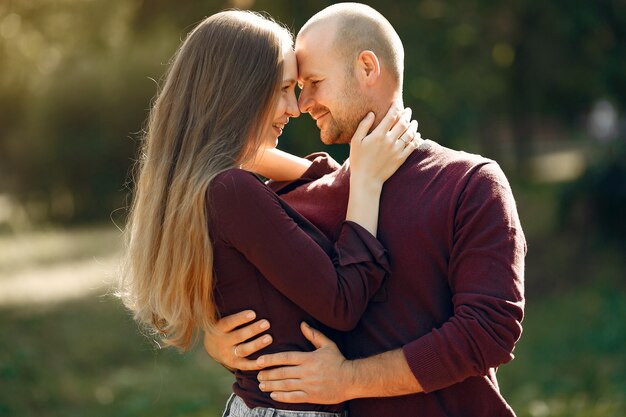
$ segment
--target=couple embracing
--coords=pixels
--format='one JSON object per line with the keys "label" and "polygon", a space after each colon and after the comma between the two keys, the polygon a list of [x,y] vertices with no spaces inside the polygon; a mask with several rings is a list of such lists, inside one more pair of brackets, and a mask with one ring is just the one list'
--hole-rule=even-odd
{"label": "couple embracing", "polygon": [[[187,36],[172,60],[152,108],[141,153],[133,203],[127,227],[127,254],[120,294],[137,320],[149,326],[169,344],[187,350],[202,331],[207,353],[234,372],[236,380],[223,416],[323,417],[349,415],[359,417],[412,416],[515,416],[513,411],[500,394],[496,377],[498,366],[513,359],[512,351],[522,332],[525,241],[508,181],[495,161],[447,148],[420,137],[410,111],[402,106],[404,46],[390,23],[371,7],[356,3],[338,3],[319,12],[301,28],[294,43],[289,31],[267,17],[245,11],[226,11],[206,18]],[[341,166],[323,152],[300,158],[274,149],[285,125],[305,111],[315,120],[324,144],[350,144],[350,158]]]}

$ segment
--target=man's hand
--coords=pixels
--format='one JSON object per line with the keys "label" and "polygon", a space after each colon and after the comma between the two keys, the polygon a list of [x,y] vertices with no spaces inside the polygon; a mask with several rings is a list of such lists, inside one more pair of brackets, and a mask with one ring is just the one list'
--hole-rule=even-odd
{"label": "man's hand", "polygon": [[256,338],[246,343],[246,341],[269,329],[270,323],[266,320],[260,320],[241,328],[238,327],[250,322],[256,318],[256,314],[252,311],[248,310],[222,318],[216,324],[214,333],[205,332],[204,341],[204,347],[208,354],[215,360],[230,370],[245,370],[245,371],[262,369],[255,360],[248,360],[246,357],[269,345],[272,341],[272,337],[268,334]]}
{"label": "man's hand", "polygon": [[318,331],[313,329],[303,322],[301,328],[303,334],[318,349],[312,352],[284,352],[258,357],[257,362],[259,368],[281,366],[274,369],[261,371],[258,375],[261,391],[271,392],[271,397],[278,402],[290,403],[337,404],[349,399],[349,390],[353,380],[351,362],[346,360],[337,347],[335,343]]}

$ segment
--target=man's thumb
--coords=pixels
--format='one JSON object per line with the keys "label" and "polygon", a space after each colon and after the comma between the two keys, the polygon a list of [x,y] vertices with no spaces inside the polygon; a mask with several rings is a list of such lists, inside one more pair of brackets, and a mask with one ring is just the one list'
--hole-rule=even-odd
{"label": "man's thumb", "polygon": [[304,336],[314,345],[316,349],[318,349],[333,343],[332,341],[319,331],[309,326],[306,322],[301,322],[301,330]]}

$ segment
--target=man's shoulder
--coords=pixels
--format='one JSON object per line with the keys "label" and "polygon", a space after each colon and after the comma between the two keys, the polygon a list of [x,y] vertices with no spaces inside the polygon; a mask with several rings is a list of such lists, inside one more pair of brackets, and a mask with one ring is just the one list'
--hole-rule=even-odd
{"label": "man's shoulder", "polygon": [[480,166],[486,164],[497,164],[496,161],[478,154],[456,149],[450,148],[426,139],[425,144],[428,148],[433,158],[443,165],[456,165],[470,167]]}
{"label": "man's shoulder", "polygon": [[491,170],[500,170],[498,163],[493,160],[478,154],[472,153],[466,151],[453,149],[442,145],[431,140],[425,140],[422,145],[418,148],[415,160],[415,164],[419,166],[421,172],[430,172],[435,176],[443,175],[451,179],[451,177],[461,178],[469,176],[484,169]]}
{"label": "man's shoulder", "polygon": [[410,183],[406,180],[414,179],[420,184],[426,184],[425,186],[432,186],[440,192],[447,190],[453,195],[459,195],[468,190],[485,190],[485,192],[498,189],[507,192],[511,188],[505,173],[497,162],[481,155],[443,146],[430,140],[426,140],[424,144],[427,148],[419,148],[417,152],[422,154],[415,156],[408,169],[403,170],[397,184]]}

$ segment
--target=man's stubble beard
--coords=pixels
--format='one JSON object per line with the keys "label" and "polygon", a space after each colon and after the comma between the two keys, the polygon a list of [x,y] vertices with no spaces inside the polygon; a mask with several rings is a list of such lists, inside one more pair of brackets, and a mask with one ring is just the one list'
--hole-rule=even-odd
{"label": "man's stubble beard", "polygon": [[340,93],[342,106],[333,113],[326,130],[320,130],[320,137],[323,143],[327,145],[336,144],[349,144],[359,124],[366,114],[374,108],[374,107],[368,98],[359,95],[358,86],[354,83],[349,83]]}

